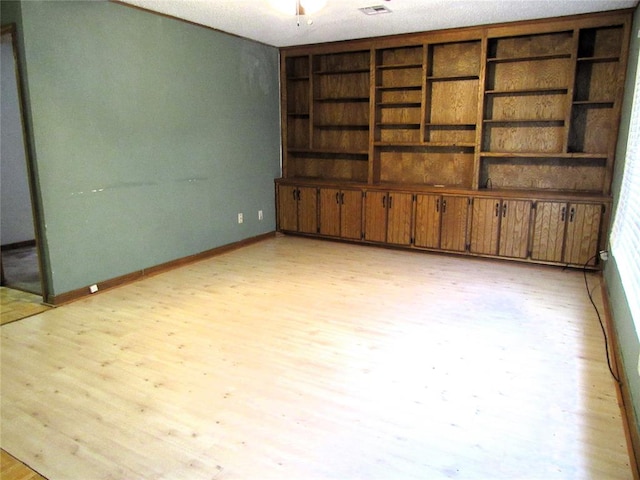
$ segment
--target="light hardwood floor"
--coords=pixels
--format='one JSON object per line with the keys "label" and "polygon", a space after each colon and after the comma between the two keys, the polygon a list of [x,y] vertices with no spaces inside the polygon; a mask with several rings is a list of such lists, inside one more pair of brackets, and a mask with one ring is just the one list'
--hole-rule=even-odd
{"label": "light hardwood floor", "polygon": [[[587,297],[581,272],[550,267],[374,248],[290,237],[278,237],[91,297],[2,327],[2,447],[50,479],[438,479],[631,479],[632,475],[615,387],[607,369],[600,329]],[[588,274],[597,294],[599,276]]]}
{"label": "light hardwood floor", "polygon": [[47,310],[52,307],[42,304],[42,297],[34,294],[6,287],[0,287],[0,326]]}

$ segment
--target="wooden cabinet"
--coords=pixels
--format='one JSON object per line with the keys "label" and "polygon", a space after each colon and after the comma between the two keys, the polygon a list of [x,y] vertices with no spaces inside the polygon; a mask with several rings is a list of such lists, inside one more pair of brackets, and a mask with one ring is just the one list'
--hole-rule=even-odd
{"label": "wooden cabinet", "polygon": [[319,206],[320,218],[319,232],[323,235],[360,240],[362,236],[362,193],[360,190],[331,188],[321,188],[319,194],[320,208]]}
{"label": "wooden cabinet", "polygon": [[542,201],[536,203],[532,239],[531,259],[536,260],[561,263],[577,266],[593,266],[597,264],[597,256],[603,209],[603,205],[594,203],[580,203],[548,202]]}
{"label": "wooden cabinet", "polygon": [[441,195],[427,194],[418,194],[416,200],[415,229],[415,235],[414,242],[415,246],[420,247],[434,249],[440,249],[441,218],[442,200]]}
{"label": "wooden cabinet", "polygon": [[494,198],[473,198],[470,250],[473,253],[525,259],[528,255],[529,236],[532,202],[527,200],[517,200]]}
{"label": "wooden cabinet", "polygon": [[448,251],[463,252],[467,250],[467,230],[469,201],[469,197],[442,195],[441,220],[441,249]]}
{"label": "wooden cabinet", "polygon": [[[549,263],[578,265],[603,247],[599,227],[608,221],[597,208],[610,204],[610,190],[632,19],[632,11],[612,11],[579,16],[323,44],[281,48],[283,182],[333,190],[320,193],[320,235],[356,239],[363,234],[366,241]],[[314,226],[303,205],[290,192],[292,202],[283,201],[278,217],[281,230],[311,233]],[[357,198],[347,203],[350,190],[367,191],[365,217],[357,221]],[[356,218],[347,226],[345,218]]]}
{"label": "wooden cabinet", "polygon": [[392,192],[367,191],[365,197],[365,220],[364,239],[368,241],[402,245],[411,245],[411,233],[413,202],[413,195],[408,193]]}
{"label": "wooden cabinet", "polygon": [[278,208],[279,230],[306,233],[318,233],[317,205],[317,188],[312,187],[285,185],[278,186]]}
{"label": "wooden cabinet", "polygon": [[424,194],[417,194],[416,198],[415,229],[414,245],[418,247],[459,252],[464,252],[467,248],[467,223],[469,199],[465,197],[446,195]]}

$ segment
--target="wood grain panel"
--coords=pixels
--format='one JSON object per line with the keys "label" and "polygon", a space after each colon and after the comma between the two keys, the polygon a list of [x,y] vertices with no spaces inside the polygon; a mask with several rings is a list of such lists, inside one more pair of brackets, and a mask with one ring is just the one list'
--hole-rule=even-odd
{"label": "wood grain panel", "polygon": [[475,124],[477,115],[478,87],[478,80],[463,80],[449,81],[439,81],[430,83],[431,92],[430,119],[430,123],[459,124]]}
{"label": "wood grain panel", "polygon": [[377,242],[385,242],[387,238],[387,192],[367,191],[365,198],[365,226],[364,230],[365,236],[365,240]]}
{"label": "wood grain panel", "polygon": [[599,105],[579,105],[574,107],[572,114],[571,126],[569,140],[569,148],[571,152],[596,153],[601,153],[606,154],[609,148],[611,139],[611,134],[615,128],[613,120],[613,110],[611,107]]}
{"label": "wood grain panel", "polygon": [[556,94],[530,94],[514,96],[515,95],[504,95],[490,96],[485,100],[486,118],[497,120],[556,120],[564,118],[567,106],[567,94],[558,93]]}
{"label": "wood grain panel", "polygon": [[411,242],[413,203],[413,194],[390,192],[388,198],[388,213],[387,236],[387,242],[391,244],[402,245],[409,245]]}
{"label": "wood grain panel", "polygon": [[426,150],[415,150],[401,149],[380,151],[381,180],[386,182],[416,184],[439,185],[470,187],[473,176],[473,154],[444,148],[434,148]]}
{"label": "wood grain panel", "polygon": [[595,265],[597,261],[598,244],[602,211],[602,206],[598,204],[589,204],[571,203],[569,207],[567,223],[567,229],[564,256],[564,262],[568,264],[577,265],[581,266],[586,264],[591,265]]}
{"label": "wood grain panel", "polygon": [[340,236],[340,216],[341,212],[340,203],[340,190],[332,188],[319,188],[319,217],[320,219],[319,230],[322,235],[335,236]]}
{"label": "wood grain panel", "polygon": [[440,247],[440,235],[441,199],[440,195],[425,195],[417,194],[416,205],[415,236],[414,243],[416,247],[434,248],[436,249]]}
{"label": "wood grain panel", "polygon": [[535,260],[558,262],[562,262],[565,231],[565,223],[567,211],[567,204],[560,202],[539,201],[536,204],[532,238],[532,243],[531,258]]}
{"label": "wood grain panel", "polygon": [[489,90],[510,91],[528,89],[555,88],[566,88],[569,86],[570,72],[572,67],[570,59],[552,59],[524,62],[514,62],[498,63],[489,65],[488,73],[489,81]]}
{"label": "wood grain panel", "polygon": [[340,234],[342,238],[355,239],[360,240],[362,236],[362,209],[363,205],[362,198],[362,190],[353,190],[345,189],[341,191],[341,232]]}
{"label": "wood grain panel", "polygon": [[298,187],[299,194],[298,209],[298,231],[304,233],[317,233],[318,227],[317,189],[314,187]]}
{"label": "wood grain panel", "polygon": [[503,200],[502,205],[499,246],[498,254],[501,256],[515,258],[527,258],[528,252],[532,203],[531,201],[512,200]]}
{"label": "wood grain panel", "polygon": [[472,223],[470,235],[470,251],[474,253],[494,255],[498,254],[498,244],[500,223],[501,205],[501,200],[492,198],[474,198],[472,208]]}
{"label": "wood grain panel", "polygon": [[468,42],[457,42],[442,44],[438,44],[430,46],[430,75],[439,77],[450,76],[479,75],[481,60],[480,51],[480,41],[470,41]]}
{"label": "wood grain panel", "polygon": [[573,40],[572,31],[533,35],[508,37],[490,40],[490,47],[489,56],[495,58],[508,58],[527,57],[539,55],[562,54],[568,54],[572,52]]}
{"label": "wood grain panel", "polygon": [[279,229],[287,231],[298,231],[298,212],[297,191],[297,187],[288,185],[278,185],[278,207]]}
{"label": "wood grain panel", "polygon": [[550,153],[562,153],[565,134],[564,122],[549,123],[541,122],[535,124],[529,123],[511,123],[485,124],[484,133],[483,151],[495,152]]}
{"label": "wood grain panel", "polygon": [[443,250],[458,251],[466,251],[467,231],[468,205],[468,197],[462,197],[443,195],[442,198],[441,223],[441,247]]}

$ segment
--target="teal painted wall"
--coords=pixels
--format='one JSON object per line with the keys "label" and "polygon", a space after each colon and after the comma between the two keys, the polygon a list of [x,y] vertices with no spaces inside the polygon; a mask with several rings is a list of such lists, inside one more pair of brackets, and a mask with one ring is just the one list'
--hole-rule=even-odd
{"label": "teal painted wall", "polygon": [[[621,282],[614,257],[610,258],[604,269],[604,275],[612,312],[614,325],[618,335],[627,383],[632,398],[638,430],[640,431],[640,378],[638,374],[638,364],[640,352],[640,333],[636,329]],[[640,41],[637,34],[640,28],[640,8],[636,8],[632,29],[629,56],[629,61],[626,80],[619,139],[616,154],[616,163],[612,187],[614,198],[614,206],[619,195],[625,159],[632,105],[635,89],[640,88],[638,84],[638,62],[640,51]]]}
{"label": "teal painted wall", "polygon": [[[26,70],[33,147],[44,225],[51,294],[58,294],[233,242],[275,230],[274,178],[280,175],[279,88],[278,49],[114,3],[86,1],[30,1],[21,3],[23,53]],[[244,224],[237,224],[237,212],[244,213]],[[264,210],[264,221],[258,222],[257,210]]]}

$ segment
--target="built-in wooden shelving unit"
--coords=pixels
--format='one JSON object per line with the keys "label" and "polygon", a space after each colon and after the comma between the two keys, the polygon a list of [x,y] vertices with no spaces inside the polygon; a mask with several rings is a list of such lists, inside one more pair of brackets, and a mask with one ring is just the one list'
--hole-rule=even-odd
{"label": "built-in wooden shelving unit", "polygon": [[[282,49],[283,175],[277,185],[318,189],[318,232],[304,232],[334,237],[335,228],[322,228],[325,187],[340,204],[343,189],[355,189],[363,193],[361,240],[555,263],[598,262],[589,258],[603,241],[609,216],[610,188],[626,65],[631,15],[628,10],[536,21]],[[597,205],[597,223],[582,221],[598,231],[583,234],[583,256],[567,253],[574,230],[579,205]],[[561,256],[541,253],[539,229],[545,225],[538,212],[555,216],[562,232]],[[514,226],[508,215],[517,210],[523,217],[519,227],[526,230],[526,245],[513,249],[504,247],[508,236],[501,224]],[[446,207],[455,204],[466,230],[455,234],[455,248],[449,248]],[[496,245],[478,248],[478,232],[486,227],[483,218],[496,222],[495,198],[498,206]],[[429,233],[425,233],[426,208],[437,208],[437,221],[429,217]],[[438,223],[438,246],[424,239]],[[398,219],[392,205],[402,205],[409,209]],[[557,208],[539,208],[540,202],[553,202]],[[365,199],[369,192],[379,194],[374,201]],[[488,198],[486,208],[481,208],[480,198]],[[524,203],[511,205],[515,198]],[[460,206],[466,201],[468,213]]]}

